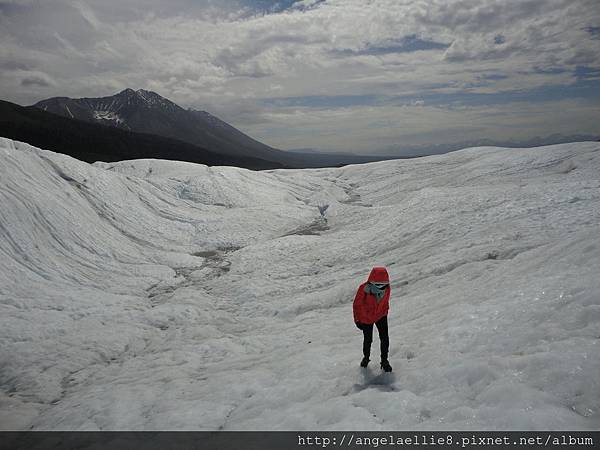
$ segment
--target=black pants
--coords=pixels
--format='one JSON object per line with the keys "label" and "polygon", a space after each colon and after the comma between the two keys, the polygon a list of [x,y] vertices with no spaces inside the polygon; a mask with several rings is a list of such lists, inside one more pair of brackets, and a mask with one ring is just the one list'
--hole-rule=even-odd
{"label": "black pants", "polygon": [[[381,359],[386,361],[388,357],[389,345],[388,326],[387,319],[387,315],[378,320],[375,324],[378,330],[380,341]],[[363,324],[362,329],[364,338],[363,345],[363,352],[364,356],[369,357],[373,338],[373,324]]]}

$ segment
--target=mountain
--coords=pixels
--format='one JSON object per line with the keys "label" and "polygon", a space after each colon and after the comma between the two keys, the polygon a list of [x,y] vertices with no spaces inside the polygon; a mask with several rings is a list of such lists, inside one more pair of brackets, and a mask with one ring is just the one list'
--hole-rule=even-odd
{"label": "mountain", "polygon": [[281,161],[286,158],[284,152],[272,148],[253,139],[225,122],[205,111],[199,111],[183,108],[154,92],[141,89],[137,90],[126,89],[112,96],[97,98],[84,98],[74,99],[66,97],[56,97],[38,102],[34,106],[45,111],[67,117],[110,126],[130,131],[153,134],[176,139],[196,145],[220,154],[260,158],[273,161]]}
{"label": "mountain", "polygon": [[56,97],[41,101],[32,106],[48,112],[66,117],[136,132],[147,133],[176,139],[196,145],[224,155],[252,157],[274,162],[274,165],[298,168],[323,167],[370,162],[397,158],[393,156],[384,156],[326,153],[311,151],[283,151],[268,146],[250,137],[234,127],[208,112],[182,108],[173,102],[152,91],[126,89],[112,96],[97,98],[80,98]]}
{"label": "mountain", "polygon": [[[117,128],[103,125],[108,120],[107,116],[98,123],[93,123],[89,120],[84,119],[86,110],[76,102],[66,101],[52,101],[52,105],[62,104],[65,110],[72,113],[73,118],[64,117],[32,107],[25,107],[0,100],[0,128],[2,136],[27,142],[38,147],[69,155],[86,162],[103,161],[107,162],[134,159],[150,158],[185,161],[210,165],[222,165],[237,166],[252,169],[269,169],[283,167],[280,163],[249,156],[223,154],[211,151],[199,146],[167,137],[129,131],[121,125]],[[119,117],[113,116],[115,121],[119,121]]]}

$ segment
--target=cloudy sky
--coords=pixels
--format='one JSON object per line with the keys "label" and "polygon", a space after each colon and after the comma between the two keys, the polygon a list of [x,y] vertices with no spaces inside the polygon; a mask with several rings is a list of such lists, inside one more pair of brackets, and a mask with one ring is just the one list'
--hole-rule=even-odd
{"label": "cloudy sky", "polygon": [[88,97],[111,95],[127,87],[153,90],[183,106],[207,110],[267,144],[284,149],[309,148],[338,151],[381,152],[408,146],[486,139],[519,141],[554,134],[600,134],[600,2],[596,0],[237,0],[227,1],[205,0],[0,0],[0,98],[25,105],[53,96]]}

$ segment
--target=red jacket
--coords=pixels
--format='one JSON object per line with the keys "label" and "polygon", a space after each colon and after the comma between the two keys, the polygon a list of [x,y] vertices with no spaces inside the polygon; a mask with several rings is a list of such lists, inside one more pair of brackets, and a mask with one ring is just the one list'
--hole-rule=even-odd
{"label": "red jacket", "polygon": [[[360,285],[356,293],[353,303],[353,307],[354,321],[366,324],[372,324],[376,322],[384,316],[388,314],[389,308],[389,301],[391,289],[389,285],[386,289],[383,298],[378,302],[375,295],[365,293],[364,288],[367,282]],[[373,267],[368,278],[368,282],[378,283],[389,283],[389,276],[385,267]]]}

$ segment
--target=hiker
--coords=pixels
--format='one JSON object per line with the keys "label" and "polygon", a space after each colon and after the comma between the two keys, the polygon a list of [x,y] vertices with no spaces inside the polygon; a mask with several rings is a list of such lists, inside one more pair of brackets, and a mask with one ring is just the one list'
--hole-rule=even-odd
{"label": "hiker", "polygon": [[389,363],[388,358],[389,342],[387,316],[389,308],[389,301],[391,289],[389,283],[389,276],[385,267],[374,267],[370,273],[367,282],[361,284],[356,293],[353,303],[353,313],[356,326],[363,331],[363,358],[360,364],[361,367],[367,367],[369,361],[371,345],[373,337],[373,324],[375,324],[379,333],[381,356],[381,368],[386,372],[391,372],[392,368]]}

